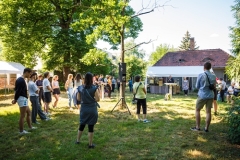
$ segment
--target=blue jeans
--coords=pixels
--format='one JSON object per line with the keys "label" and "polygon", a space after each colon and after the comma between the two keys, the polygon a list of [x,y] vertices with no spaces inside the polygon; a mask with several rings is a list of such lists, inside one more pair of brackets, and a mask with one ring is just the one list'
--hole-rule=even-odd
{"label": "blue jeans", "polygon": [[69,107],[71,107],[71,104],[73,100],[72,94],[73,96],[73,88],[68,88],[67,91],[67,93],[69,101]]}
{"label": "blue jeans", "polygon": [[37,96],[30,96],[30,100],[32,104],[32,123],[36,123],[36,119],[37,115],[38,114],[41,119],[42,120],[46,119],[46,117],[42,110],[41,106],[39,102],[39,97]]}

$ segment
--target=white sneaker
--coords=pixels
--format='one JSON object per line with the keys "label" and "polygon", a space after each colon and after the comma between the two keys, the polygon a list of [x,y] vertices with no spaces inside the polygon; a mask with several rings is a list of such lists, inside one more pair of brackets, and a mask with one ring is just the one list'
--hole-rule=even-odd
{"label": "white sneaker", "polygon": [[24,134],[28,134],[31,133],[24,130],[21,132],[18,133],[22,135]]}
{"label": "white sneaker", "polygon": [[47,116],[51,116],[50,112],[47,112],[46,114]]}
{"label": "white sneaker", "polygon": [[44,119],[44,121],[48,121],[52,119],[47,117],[48,118]]}
{"label": "white sneaker", "polygon": [[152,122],[146,119],[142,121],[144,122],[142,123],[147,123]]}
{"label": "white sneaker", "polygon": [[37,127],[33,127],[33,125],[31,129],[30,127],[31,130],[37,129]]}

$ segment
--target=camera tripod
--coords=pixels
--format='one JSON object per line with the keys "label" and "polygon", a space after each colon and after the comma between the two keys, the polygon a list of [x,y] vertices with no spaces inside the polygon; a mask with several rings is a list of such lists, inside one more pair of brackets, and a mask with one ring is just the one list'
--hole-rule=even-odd
{"label": "camera tripod", "polygon": [[117,103],[114,107],[111,112],[113,112],[113,111],[122,100],[123,102],[122,106],[123,105],[125,105],[125,106],[128,110],[128,111],[131,116],[131,113],[127,105],[124,97],[121,97]]}

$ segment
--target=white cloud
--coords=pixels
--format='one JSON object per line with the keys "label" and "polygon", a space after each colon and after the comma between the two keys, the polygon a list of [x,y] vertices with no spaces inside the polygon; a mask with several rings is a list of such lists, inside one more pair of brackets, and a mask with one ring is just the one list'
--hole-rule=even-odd
{"label": "white cloud", "polygon": [[212,38],[219,37],[219,34],[214,33],[209,36]]}

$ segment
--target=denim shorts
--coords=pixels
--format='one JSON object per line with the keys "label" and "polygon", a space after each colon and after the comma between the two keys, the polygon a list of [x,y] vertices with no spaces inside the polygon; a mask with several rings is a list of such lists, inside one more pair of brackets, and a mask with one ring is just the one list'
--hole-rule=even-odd
{"label": "denim shorts", "polygon": [[19,106],[20,107],[24,107],[28,106],[28,99],[26,97],[20,96],[17,101],[17,102]]}

